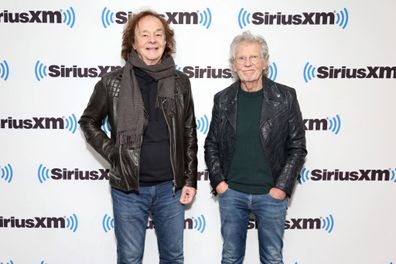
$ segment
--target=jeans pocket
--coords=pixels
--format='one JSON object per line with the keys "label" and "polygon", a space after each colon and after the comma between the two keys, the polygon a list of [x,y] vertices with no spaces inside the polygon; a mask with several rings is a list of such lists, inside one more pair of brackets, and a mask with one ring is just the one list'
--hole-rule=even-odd
{"label": "jeans pocket", "polygon": [[220,193],[218,193],[219,197],[222,197],[228,193],[229,193],[230,188],[228,187],[224,192]]}
{"label": "jeans pocket", "polygon": [[270,199],[277,202],[282,202],[286,200],[287,200],[287,198],[281,199],[276,198],[272,196],[268,193],[267,194],[267,195],[269,198]]}

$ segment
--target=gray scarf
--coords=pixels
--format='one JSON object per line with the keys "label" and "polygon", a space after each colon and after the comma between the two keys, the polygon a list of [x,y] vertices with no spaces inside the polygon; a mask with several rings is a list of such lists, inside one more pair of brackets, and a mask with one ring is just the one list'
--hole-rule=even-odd
{"label": "gray scarf", "polygon": [[131,51],[125,64],[121,81],[117,115],[117,135],[116,144],[119,146],[126,145],[127,148],[136,144],[140,146],[143,136],[143,131],[146,124],[145,111],[144,104],[141,93],[133,68],[135,67],[141,69],[158,82],[158,88],[156,104],[158,108],[158,101],[164,101],[160,98],[167,98],[166,102],[167,106],[165,110],[170,114],[172,114],[175,108],[174,104],[175,104],[174,96],[175,92],[175,76],[176,72],[175,68],[175,64],[171,56],[164,57],[161,62],[155,65],[146,65],[139,57],[135,51]]}

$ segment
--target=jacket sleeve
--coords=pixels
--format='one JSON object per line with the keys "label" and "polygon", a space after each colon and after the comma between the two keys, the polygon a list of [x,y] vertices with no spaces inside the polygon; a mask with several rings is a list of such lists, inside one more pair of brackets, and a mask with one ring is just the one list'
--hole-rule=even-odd
{"label": "jacket sleeve", "polygon": [[214,102],[212,112],[212,116],[208,133],[206,139],[205,138],[204,151],[205,160],[209,173],[210,183],[212,187],[214,195],[216,193],[215,189],[218,184],[225,179],[222,169],[220,161],[219,144],[219,137],[218,137],[220,121],[219,116],[219,106],[218,99],[215,95]]}
{"label": "jacket sleeve", "polygon": [[296,90],[291,90],[290,97],[290,110],[288,118],[288,133],[286,145],[287,157],[283,167],[275,185],[278,188],[284,190],[289,197],[290,197],[297,178],[301,170],[305,160],[305,156],[307,155],[305,134],[305,130],[300,109],[295,91]]}
{"label": "jacket sleeve", "polygon": [[197,188],[197,154],[198,148],[197,144],[196,123],[194,110],[194,106],[190,82],[187,76],[185,85],[187,86],[188,90],[186,97],[185,106],[185,121],[184,125],[185,157],[185,170],[186,186],[191,187]]}
{"label": "jacket sleeve", "polygon": [[110,150],[113,144],[109,137],[107,136],[101,128],[103,120],[105,119],[108,114],[108,102],[104,85],[102,80],[96,84],[93,92],[87,106],[82,115],[79,121],[79,124],[89,145],[104,158],[109,161]]}

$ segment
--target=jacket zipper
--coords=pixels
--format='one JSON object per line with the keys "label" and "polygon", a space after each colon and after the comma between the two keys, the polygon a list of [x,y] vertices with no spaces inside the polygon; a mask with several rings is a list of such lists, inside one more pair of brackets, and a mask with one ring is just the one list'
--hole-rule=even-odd
{"label": "jacket zipper", "polygon": [[170,125],[169,125],[167,117],[165,113],[164,108],[163,106],[166,101],[166,99],[164,99],[161,103],[161,110],[164,116],[165,121],[167,125],[169,138],[170,150],[170,160],[172,169],[173,177],[173,186],[172,188],[173,196],[175,196],[176,186],[175,172],[173,160],[172,153],[172,147]]}

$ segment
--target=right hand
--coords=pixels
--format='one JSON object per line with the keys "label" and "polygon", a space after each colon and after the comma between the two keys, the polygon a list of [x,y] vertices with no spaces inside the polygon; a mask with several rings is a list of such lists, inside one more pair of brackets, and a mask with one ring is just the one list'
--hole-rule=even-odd
{"label": "right hand", "polygon": [[225,192],[229,188],[228,184],[224,181],[220,182],[216,187],[216,192],[220,194]]}

